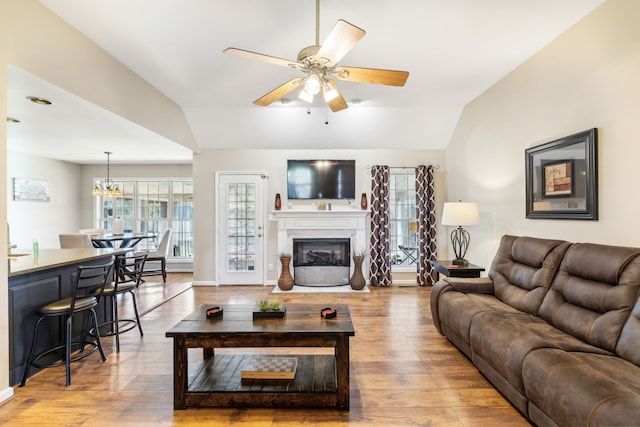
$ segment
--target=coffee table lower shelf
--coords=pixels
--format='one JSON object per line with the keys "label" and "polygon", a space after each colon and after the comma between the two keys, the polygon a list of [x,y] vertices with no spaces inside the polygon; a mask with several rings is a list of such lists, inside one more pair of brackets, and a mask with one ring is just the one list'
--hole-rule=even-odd
{"label": "coffee table lower shelf", "polygon": [[189,375],[185,398],[187,407],[337,407],[336,361],[333,355],[297,355],[298,363],[295,378],[291,380],[251,379],[240,379],[240,370],[253,355],[245,354],[231,354],[223,353],[202,361]]}

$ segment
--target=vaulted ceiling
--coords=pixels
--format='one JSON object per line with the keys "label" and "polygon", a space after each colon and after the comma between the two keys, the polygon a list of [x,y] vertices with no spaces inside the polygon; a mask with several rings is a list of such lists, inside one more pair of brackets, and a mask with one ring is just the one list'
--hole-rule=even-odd
{"label": "vaulted ceiling", "polygon": [[[288,103],[275,102],[267,107],[254,106],[252,102],[284,82],[298,75],[298,71],[223,54],[223,50],[230,46],[294,60],[301,49],[315,42],[315,0],[41,0],[41,3],[182,107],[200,149],[253,148],[402,148],[445,149],[464,106],[604,1],[592,0],[321,0],[319,36],[321,44],[339,18],[366,30],[365,36],[339,63],[345,65],[410,71],[405,87],[394,87],[338,81],[339,86],[350,108],[336,113],[316,103],[307,115],[307,105],[291,92]],[[146,161],[189,160],[190,151],[152,133],[121,120],[60,90],[56,96],[67,98],[65,114],[84,117],[71,134],[57,123],[54,135],[33,129],[9,127],[9,147],[37,145],[47,138],[58,138],[57,144],[70,144],[68,160],[80,162],[104,161],[100,150],[82,151],[83,128],[94,135],[108,132],[110,140],[118,139],[119,131],[129,150],[135,150],[136,139],[158,138],[159,151],[145,155]],[[11,104],[22,98],[30,84],[47,84],[17,71],[10,79],[9,115],[19,107]]]}

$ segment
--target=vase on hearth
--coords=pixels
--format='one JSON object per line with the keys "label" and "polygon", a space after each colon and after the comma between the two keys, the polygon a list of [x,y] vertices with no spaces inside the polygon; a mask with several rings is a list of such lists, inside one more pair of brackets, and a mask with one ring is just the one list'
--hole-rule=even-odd
{"label": "vase on hearth", "polygon": [[354,266],[354,271],[349,283],[350,283],[351,288],[355,290],[359,290],[363,289],[366,283],[365,278],[362,272],[362,264],[365,256],[358,255],[353,256]]}
{"label": "vase on hearth", "polygon": [[280,256],[281,268],[281,273],[277,283],[279,288],[284,291],[292,290],[294,284],[294,280],[290,272],[290,267],[291,256]]}

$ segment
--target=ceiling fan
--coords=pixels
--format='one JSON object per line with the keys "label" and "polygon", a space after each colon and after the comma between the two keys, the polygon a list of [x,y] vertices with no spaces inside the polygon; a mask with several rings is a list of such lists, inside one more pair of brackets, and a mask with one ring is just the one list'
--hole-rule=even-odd
{"label": "ceiling fan", "polygon": [[333,78],[346,81],[386,85],[393,86],[404,86],[410,72],[404,71],[350,67],[336,65],[360,40],[365,35],[365,31],[343,20],[338,20],[336,24],[322,45],[319,44],[319,0],[316,0],[316,36],[315,45],[303,48],[299,53],[296,61],[289,60],[267,55],[230,47],[224,50],[224,53],[285,67],[297,69],[303,72],[307,76],[294,78],[274,89],[255,101],[254,105],[267,106],[296,89],[302,87],[299,97],[311,104],[315,95],[321,92],[325,101],[332,111],[336,112],[348,108],[347,103],[338,88]]}

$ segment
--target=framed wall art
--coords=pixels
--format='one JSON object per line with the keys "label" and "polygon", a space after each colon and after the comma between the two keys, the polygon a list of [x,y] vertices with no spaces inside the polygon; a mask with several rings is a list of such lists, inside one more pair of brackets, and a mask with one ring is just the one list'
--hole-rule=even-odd
{"label": "framed wall art", "polygon": [[597,163],[597,129],[594,128],[526,149],[525,153],[526,185],[526,217],[533,219],[567,219],[598,220]]}
{"label": "framed wall art", "polygon": [[50,193],[48,181],[43,180],[39,180],[19,178],[14,178],[14,188],[13,201],[25,201],[46,202],[50,202]]}

